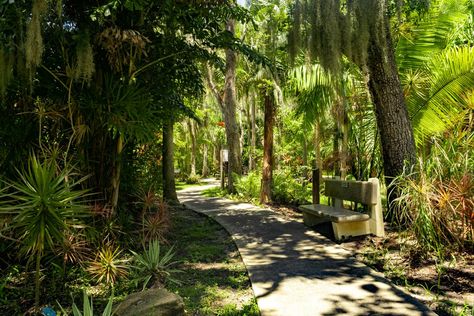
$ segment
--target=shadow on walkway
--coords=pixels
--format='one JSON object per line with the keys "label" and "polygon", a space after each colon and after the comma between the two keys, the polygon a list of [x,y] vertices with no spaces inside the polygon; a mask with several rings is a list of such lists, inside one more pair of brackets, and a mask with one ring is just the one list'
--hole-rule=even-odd
{"label": "shadow on walkway", "polygon": [[428,308],[392,284],[379,273],[357,261],[350,252],[321,235],[298,222],[284,219],[275,212],[244,203],[240,203],[221,198],[207,198],[200,193],[211,186],[192,187],[177,193],[180,201],[193,210],[209,215],[229,231],[237,246],[249,273],[255,295],[262,315],[435,315]]}

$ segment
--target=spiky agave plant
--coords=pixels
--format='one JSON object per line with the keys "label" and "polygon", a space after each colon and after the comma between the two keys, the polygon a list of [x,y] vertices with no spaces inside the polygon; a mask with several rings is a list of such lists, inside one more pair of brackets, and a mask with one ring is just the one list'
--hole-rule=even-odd
{"label": "spiky agave plant", "polygon": [[75,228],[83,226],[81,218],[88,215],[86,207],[81,203],[81,199],[87,194],[85,190],[74,190],[85,178],[75,180],[71,169],[66,168],[58,171],[58,167],[54,160],[39,161],[33,154],[29,159],[28,167],[24,170],[18,172],[19,180],[7,182],[10,189],[0,194],[0,213],[13,215],[12,225],[22,245],[20,253],[31,261],[34,257],[36,261],[35,292],[35,303],[38,307],[40,292],[40,270],[41,260],[47,250],[53,250],[56,246],[64,243],[67,238],[68,232]]}
{"label": "spiky agave plant", "polygon": [[177,273],[182,271],[172,268],[177,262],[173,260],[175,255],[173,246],[167,252],[163,253],[160,245],[159,240],[155,239],[148,244],[148,248],[144,247],[144,251],[140,254],[132,251],[134,258],[134,263],[132,267],[135,271],[137,276],[135,279],[136,284],[143,283],[143,290],[147,287],[150,282],[160,285],[166,281],[170,281],[175,283],[179,283],[179,281],[173,278],[172,274]]}
{"label": "spiky agave plant", "polygon": [[98,251],[94,260],[90,262],[88,268],[87,266],[87,271],[95,278],[98,283],[105,281],[107,285],[113,286],[119,278],[125,277],[128,273],[128,260],[123,258],[122,257],[122,250],[117,246],[110,244],[106,244],[100,249]]}

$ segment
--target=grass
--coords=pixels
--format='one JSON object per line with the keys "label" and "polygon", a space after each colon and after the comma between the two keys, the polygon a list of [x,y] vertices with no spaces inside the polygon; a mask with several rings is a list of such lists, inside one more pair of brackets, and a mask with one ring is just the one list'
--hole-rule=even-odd
{"label": "grass", "polygon": [[171,240],[177,250],[176,258],[182,263],[178,268],[184,272],[174,276],[182,283],[178,285],[169,284],[168,289],[183,297],[187,315],[221,315],[230,316],[245,315],[249,316],[260,315],[251,287],[247,271],[242,261],[235,245],[229,235],[221,226],[211,219],[183,208],[172,211],[173,225]]}
{"label": "grass", "polygon": [[192,184],[189,184],[184,181],[176,181],[176,190],[180,190],[190,188],[190,187],[201,186],[205,184],[205,183],[200,182]]}

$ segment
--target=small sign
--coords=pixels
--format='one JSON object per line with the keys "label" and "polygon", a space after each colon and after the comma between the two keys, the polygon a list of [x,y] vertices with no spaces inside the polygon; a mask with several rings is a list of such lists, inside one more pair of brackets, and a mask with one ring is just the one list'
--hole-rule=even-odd
{"label": "small sign", "polygon": [[222,150],[222,161],[224,162],[228,162],[229,160],[229,151],[227,149],[223,149],[225,150]]}

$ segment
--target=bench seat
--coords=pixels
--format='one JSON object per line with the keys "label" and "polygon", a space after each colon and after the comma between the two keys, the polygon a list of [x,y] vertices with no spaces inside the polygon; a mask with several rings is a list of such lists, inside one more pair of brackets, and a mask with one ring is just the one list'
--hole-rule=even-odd
{"label": "bench seat", "polygon": [[[304,205],[299,206],[303,216],[303,220],[306,225],[311,227],[322,223],[331,222],[335,239],[338,241],[354,236],[373,234],[380,237],[384,237],[384,229],[379,182],[377,178],[371,178],[367,181],[349,181],[337,179],[324,179],[325,191],[325,195],[329,198],[330,206],[318,204]],[[349,201],[362,204],[367,206],[368,213],[361,213],[343,208],[343,201]]]}
{"label": "bench seat", "polygon": [[303,205],[299,208],[304,212],[323,217],[327,218],[327,222],[328,221],[339,223],[346,222],[353,222],[369,220],[371,216],[362,213],[342,208],[337,208],[330,206],[318,204],[314,204],[310,205]]}

